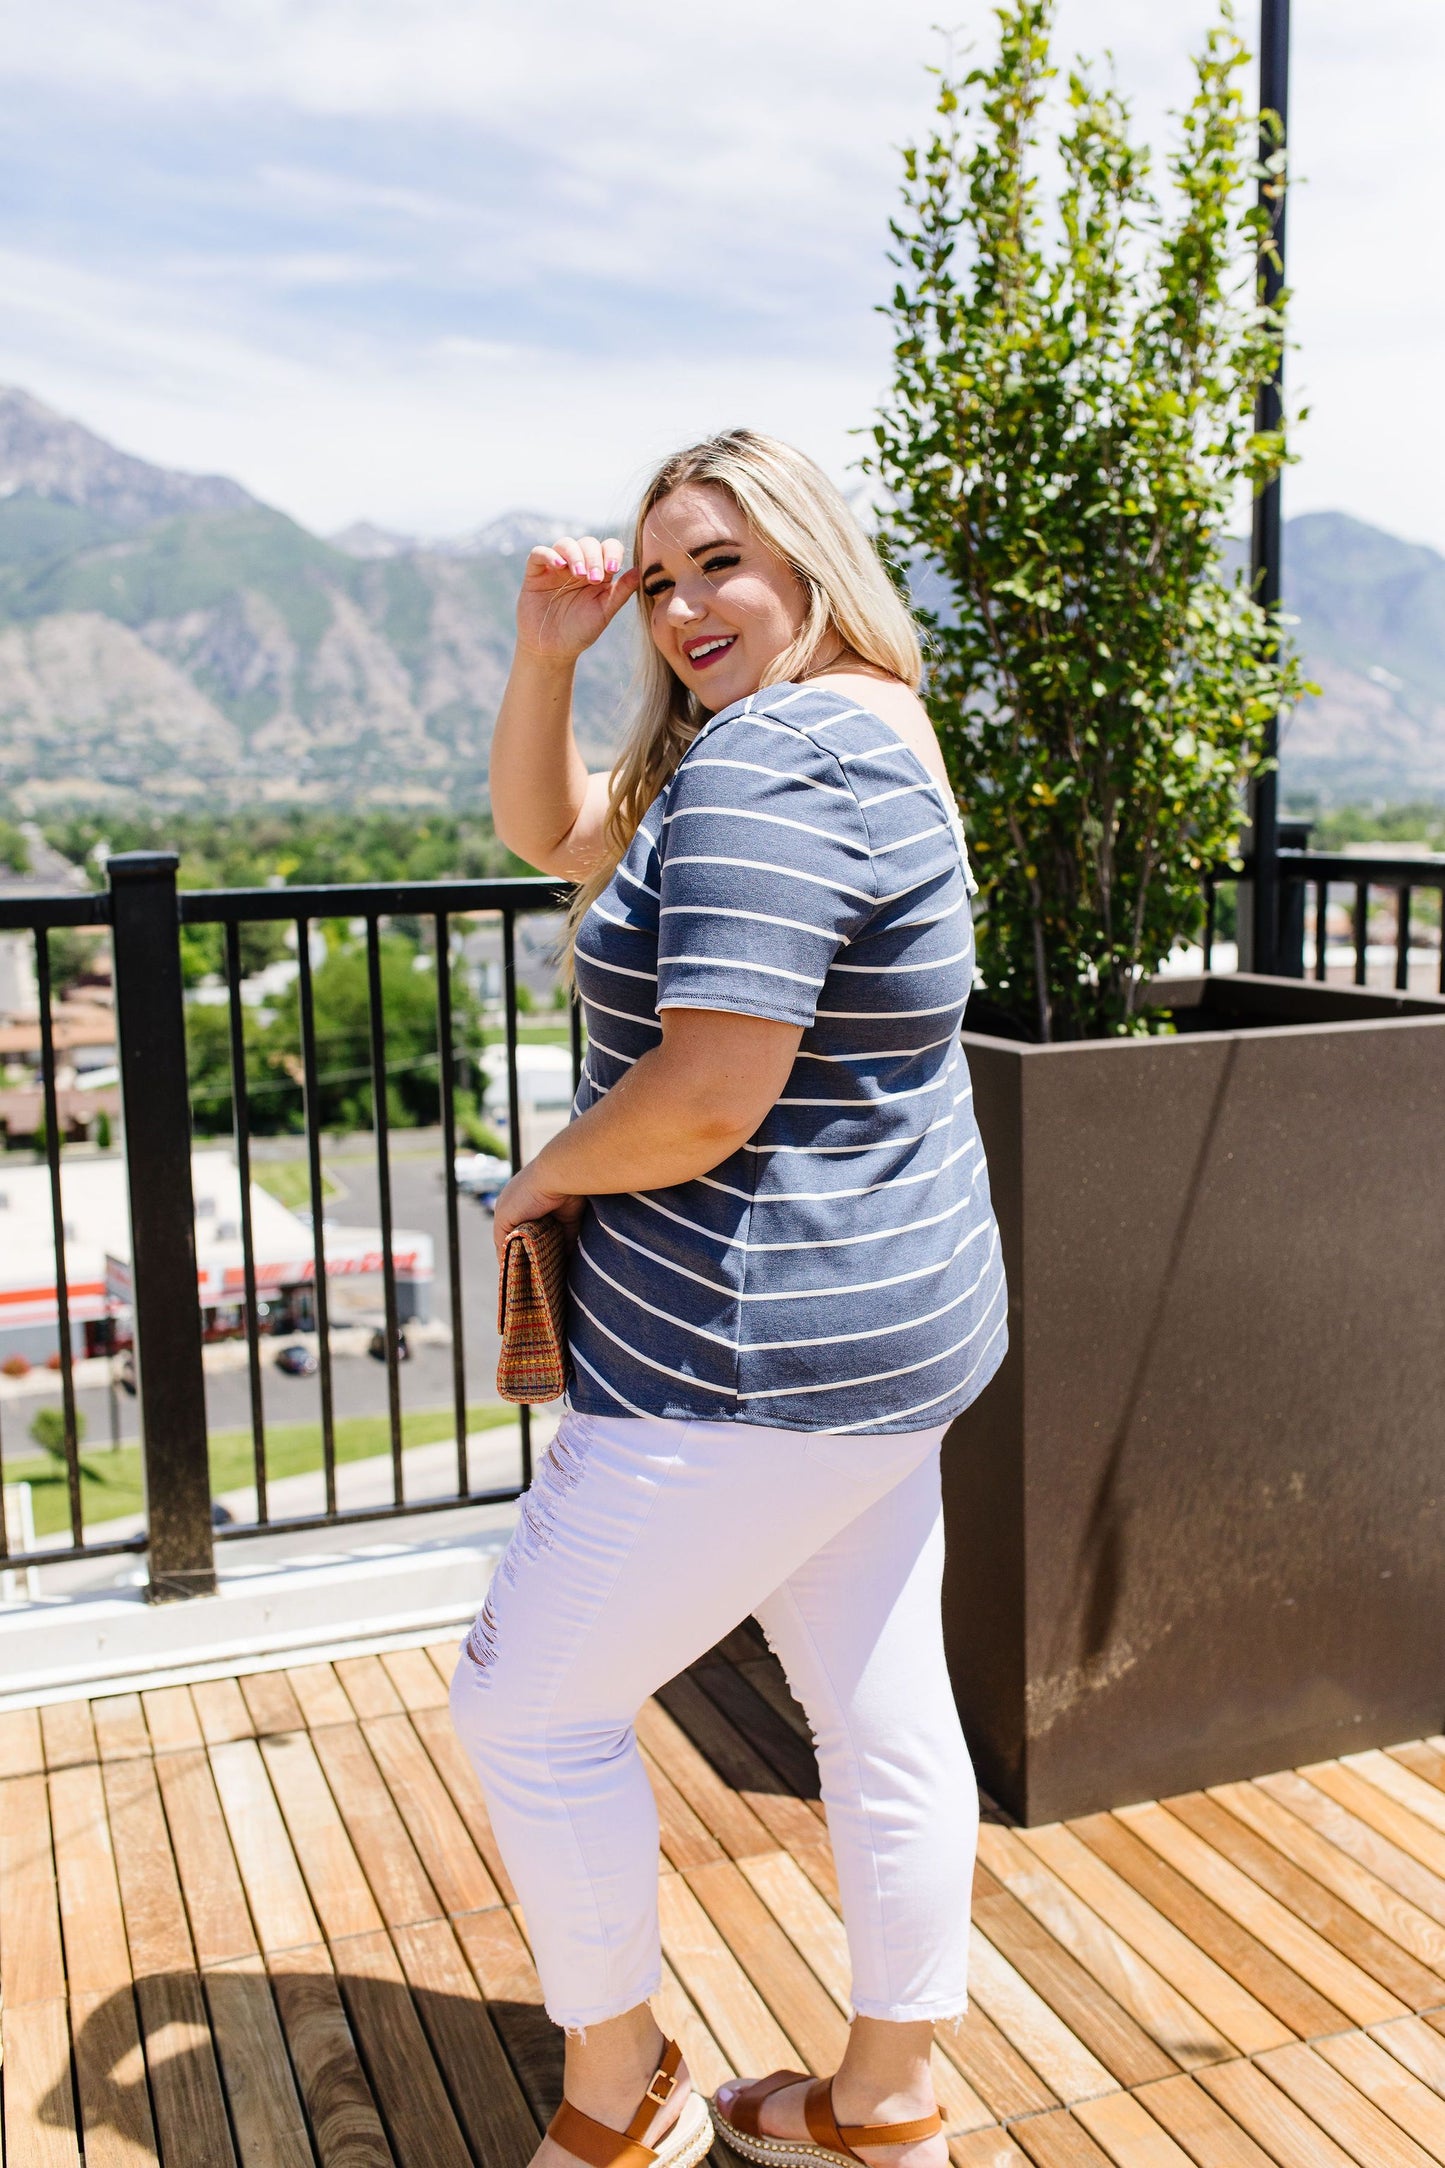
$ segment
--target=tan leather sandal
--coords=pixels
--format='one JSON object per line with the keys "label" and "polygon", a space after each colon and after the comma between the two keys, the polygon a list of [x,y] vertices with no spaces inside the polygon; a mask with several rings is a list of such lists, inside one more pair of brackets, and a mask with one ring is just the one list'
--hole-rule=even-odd
{"label": "tan leather sandal", "polygon": [[706,2100],[696,2092],[690,2093],[676,2119],[655,2150],[643,2142],[643,2134],[676,2089],[681,2052],[670,2039],[635,2113],[624,2131],[614,2130],[563,2100],[548,2126],[548,2137],[592,2168],[690,2168],[703,2159],[712,2145],[714,2132]]}
{"label": "tan leather sandal", "polygon": [[[767,2168],[810,2168],[814,2162],[834,2163],[834,2168],[858,2168],[857,2146],[878,2147],[921,2142],[942,2132],[942,2117],[936,2110],[928,2117],[891,2125],[839,2126],[832,2107],[832,2079],[809,2081],[804,2072],[778,2071],[738,2089],[725,2111],[714,2096],[712,2107],[719,2133],[735,2151]],[[808,2085],[803,2114],[812,2142],[776,2138],[760,2132],[760,2108],[769,2095],[797,2082]]]}

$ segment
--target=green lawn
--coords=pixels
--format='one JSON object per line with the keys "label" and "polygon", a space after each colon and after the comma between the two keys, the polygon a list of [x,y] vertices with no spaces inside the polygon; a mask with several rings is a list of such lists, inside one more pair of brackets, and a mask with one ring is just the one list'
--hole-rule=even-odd
{"label": "green lawn", "polygon": [[[81,1453],[83,1514],[87,1524],[140,1512],[143,1502],[140,1447],[130,1443],[115,1451],[104,1445],[90,1446]],[[69,1527],[68,1490],[63,1466],[49,1455],[13,1462],[7,1454],[4,1469],[5,1482],[30,1482],[37,1535],[51,1534]],[[274,1425],[267,1431],[267,1470],[270,1481],[316,1469],[322,1465],[320,1425],[291,1423]],[[209,1454],[213,1495],[248,1486],[255,1480],[250,1430],[219,1431],[211,1438]],[[385,1416],[344,1418],[334,1426],[337,1464],[375,1457],[390,1451],[389,1425]],[[454,1436],[451,1412],[438,1409],[403,1414],[404,1445],[423,1445]],[[517,1421],[516,1409],[499,1403],[468,1407],[468,1430],[477,1431]]]}
{"label": "green lawn", "polygon": [[[311,1203],[309,1168],[306,1158],[279,1160],[252,1158],[251,1169],[254,1182],[291,1210],[308,1209]],[[323,1171],[322,1184],[323,1199],[343,1194],[339,1183]]]}

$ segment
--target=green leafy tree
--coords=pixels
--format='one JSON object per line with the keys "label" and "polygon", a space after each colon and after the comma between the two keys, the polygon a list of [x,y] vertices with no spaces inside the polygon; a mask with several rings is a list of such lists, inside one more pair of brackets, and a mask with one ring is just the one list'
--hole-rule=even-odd
{"label": "green leafy tree", "polygon": [[[32,1441],[53,1456],[63,1459],[65,1451],[65,1417],[61,1406],[47,1405],[39,1409],[29,1425],[29,1435]],[[83,1412],[77,1409],[75,1413],[75,1430],[77,1446],[83,1443],[87,1425]]]}
{"label": "green leafy tree", "polygon": [[[1120,97],[1079,64],[1068,78],[1055,204],[1040,199],[1054,0],[1002,0],[997,59],[956,80],[942,70],[936,125],[923,145],[906,150],[902,216],[895,222],[894,373],[868,465],[886,489],[885,538],[897,562],[943,572],[947,597],[932,612],[928,701],[971,835],[983,892],[978,954],[988,995],[1024,1029],[1046,1041],[1132,1029],[1145,980],[1202,923],[1201,872],[1236,849],[1244,781],[1258,760],[1267,719],[1304,689],[1278,631],[1222,562],[1222,542],[1243,490],[1259,487],[1287,457],[1283,437],[1254,429],[1255,392],[1278,362],[1284,321],[1259,295],[1269,216],[1254,203],[1259,125],[1238,88],[1246,57],[1227,7],[1195,60],[1196,88],[1169,161],[1170,199],[1161,205]],[[1272,160],[1268,185],[1284,187],[1282,159]]]}

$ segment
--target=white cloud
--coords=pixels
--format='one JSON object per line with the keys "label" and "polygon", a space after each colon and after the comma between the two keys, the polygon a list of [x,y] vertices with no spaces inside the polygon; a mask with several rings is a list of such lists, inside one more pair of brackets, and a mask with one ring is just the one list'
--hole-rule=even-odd
{"label": "white cloud", "polygon": [[[733,0],[725,14],[641,0],[549,0],[154,0],[52,0],[9,17],[0,80],[30,102],[53,100],[63,131],[70,100],[135,128],[163,194],[168,144],[208,138],[215,164],[195,179],[184,246],[140,197],[113,238],[97,199],[86,223],[56,217],[11,246],[0,370],[154,457],[227,471],[319,526],[366,514],[400,526],[466,526],[517,499],[613,505],[653,452],[720,420],[751,418],[798,436],[841,472],[887,363],[885,330],[869,310],[887,282],[882,252],[901,139],[926,125],[937,0]],[[1314,408],[1287,488],[1292,507],[1334,503],[1445,545],[1445,425],[1434,388],[1445,353],[1445,291],[1427,274],[1445,206],[1445,155],[1435,109],[1445,70],[1445,10],[1410,0],[1318,0],[1296,10],[1294,136],[1301,187],[1289,212],[1298,339],[1290,373]],[[1189,94],[1188,53],[1215,10],[1208,0],[1060,0],[1058,53],[1111,48],[1142,130],[1158,143],[1164,109]],[[987,50],[992,24],[985,0],[961,0],[961,31]]]}

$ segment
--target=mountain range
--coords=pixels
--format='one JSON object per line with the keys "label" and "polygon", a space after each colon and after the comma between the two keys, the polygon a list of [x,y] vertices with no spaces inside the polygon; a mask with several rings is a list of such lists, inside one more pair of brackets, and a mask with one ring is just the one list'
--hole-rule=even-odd
{"label": "mountain range", "polygon": [[[525,548],[565,524],[541,514],[513,512],[460,538],[420,539],[360,522],[326,541],[223,477],[183,475],[125,454],[21,390],[0,390],[0,792],[31,813],[62,798],[458,805],[484,797],[489,738],[510,655],[513,605]],[[1320,803],[1445,797],[1445,557],[1335,512],[1292,519],[1286,527],[1286,601],[1310,675],[1323,688],[1290,719],[1282,761],[1286,796]],[[619,622],[580,667],[576,712],[584,756],[603,762],[619,737],[629,674],[626,628]]]}

